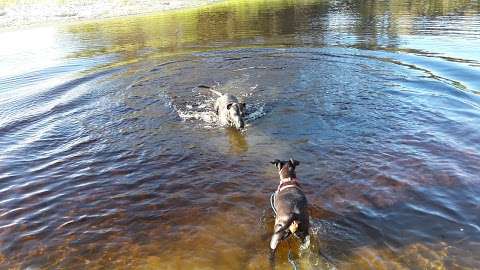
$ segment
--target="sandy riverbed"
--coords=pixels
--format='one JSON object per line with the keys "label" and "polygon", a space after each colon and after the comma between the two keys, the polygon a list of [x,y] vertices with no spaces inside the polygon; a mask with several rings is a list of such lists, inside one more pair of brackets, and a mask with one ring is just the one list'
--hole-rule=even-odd
{"label": "sandy riverbed", "polygon": [[163,0],[159,1],[143,0],[108,0],[104,1],[98,0],[85,0],[81,1],[67,0],[62,1],[46,0],[16,1],[7,0],[5,1],[0,0],[0,30],[5,29],[40,24],[45,24],[55,22],[69,22],[81,20],[86,20],[107,18],[148,13],[167,10],[198,6],[220,1],[222,0]]}

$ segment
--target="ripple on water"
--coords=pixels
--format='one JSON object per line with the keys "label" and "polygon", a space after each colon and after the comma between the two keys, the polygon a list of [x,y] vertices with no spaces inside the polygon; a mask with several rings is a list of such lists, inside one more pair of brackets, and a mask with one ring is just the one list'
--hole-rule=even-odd
{"label": "ripple on water", "polygon": [[[268,244],[273,220],[268,208],[268,196],[276,187],[278,176],[267,160],[292,156],[302,161],[297,173],[311,204],[312,230],[312,247],[297,259],[305,268],[384,269],[475,267],[479,253],[472,249],[462,256],[463,246],[478,247],[478,220],[476,208],[475,170],[480,160],[475,146],[476,108],[476,101],[447,82],[426,75],[424,71],[379,58],[376,52],[342,48],[292,49],[248,49],[202,53],[179,56],[179,61],[148,59],[134,67],[135,72],[111,71],[90,76],[52,90],[52,95],[36,96],[39,107],[56,102],[65,95],[75,94],[65,104],[46,111],[41,108],[30,117],[27,112],[3,126],[10,133],[1,137],[9,140],[1,165],[0,182],[0,262],[8,260],[9,267],[68,268],[72,266],[97,269],[114,267],[236,269],[268,268]],[[217,127],[211,109],[215,98],[198,85],[216,85],[216,89],[244,97],[249,105],[249,125],[245,133]],[[288,243],[283,243],[278,253],[279,267],[287,270]],[[468,113],[460,115],[450,107],[460,107]],[[291,240],[291,245],[298,251],[298,242]],[[417,89],[418,84],[429,90]]]}

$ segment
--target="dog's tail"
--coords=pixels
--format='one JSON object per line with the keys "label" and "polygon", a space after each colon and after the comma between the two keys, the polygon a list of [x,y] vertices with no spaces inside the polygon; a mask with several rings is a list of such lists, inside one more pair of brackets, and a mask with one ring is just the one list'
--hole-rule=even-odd
{"label": "dog's tail", "polygon": [[213,87],[206,85],[200,85],[197,87],[207,89],[211,91],[213,93],[219,96],[222,96],[223,94],[211,88],[213,88]]}
{"label": "dog's tail", "polygon": [[293,234],[297,231],[300,223],[297,218],[297,215],[293,214],[288,220],[288,221],[284,223],[282,227],[276,230],[277,231],[284,231],[288,230],[289,231]]}

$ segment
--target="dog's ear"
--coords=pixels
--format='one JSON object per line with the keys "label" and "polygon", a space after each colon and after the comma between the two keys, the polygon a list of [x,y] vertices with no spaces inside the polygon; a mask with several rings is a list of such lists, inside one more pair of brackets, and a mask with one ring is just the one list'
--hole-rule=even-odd
{"label": "dog's ear", "polygon": [[228,103],[230,104],[227,104],[226,108],[228,109],[226,110],[230,110],[231,106],[232,108],[232,103]]}
{"label": "dog's ear", "polygon": [[270,163],[275,165],[279,170],[283,167],[284,163],[281,161],[277,159],[274,160],[270,162]]}
{"label": "dog's ear", "polygon": [[295,167],[299,165],[300,163],[300,162],[291,158],[290,160],[291,164]]}
{"label": "dog's ear", "polygon": [[276,159],[270,162],[270,163],[275,165],[281,162],[280,160]]}

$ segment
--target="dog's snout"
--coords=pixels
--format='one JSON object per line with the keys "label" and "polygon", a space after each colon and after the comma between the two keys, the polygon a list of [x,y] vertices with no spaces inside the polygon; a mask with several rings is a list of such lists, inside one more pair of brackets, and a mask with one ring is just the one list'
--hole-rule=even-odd
{"label": "dog's snout", "polygon": [[237,129],[241,129],[244,128],[245,124],[243,119],[238,115],[236,115],[234,120],[232,121],[234,125]]}
{"label": "dog's snout", "polygon": [[244,123],[243,122],[239,122],[235,124],[235,127],[238,129],[243,129],[244,127]]}

